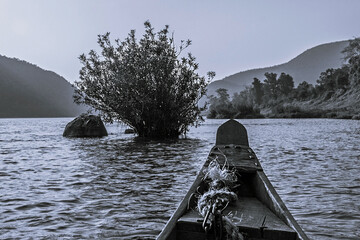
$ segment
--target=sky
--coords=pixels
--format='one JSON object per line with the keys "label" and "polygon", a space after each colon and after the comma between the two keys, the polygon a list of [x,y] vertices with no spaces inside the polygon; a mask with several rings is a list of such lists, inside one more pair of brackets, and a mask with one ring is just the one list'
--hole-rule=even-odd
{"label": "sky", "polygon": [[136,29],[137,37],[141,38],[144,28],[143,22],[149,20],[156,30],[160,30],[168,24],[177,44],[182,40],[192,39],[192,44],[188,49],[196,58],[200,67],[198,72],[202,75],[209,71],[216,71],[215,80],[249,69],[271,66],[287,62],[304,51],[320,44],[360,37],[359,0],[220,0],[61,0],[0,0],[0,55],[27,61],[47,70],[54,71],[72,83],[78,79],[81,66],[78,58],[80,54],[87,53],[92,49],[98,50],[97,35],[109,32],[112,40],[118,39],[123,40],[132,29]]}

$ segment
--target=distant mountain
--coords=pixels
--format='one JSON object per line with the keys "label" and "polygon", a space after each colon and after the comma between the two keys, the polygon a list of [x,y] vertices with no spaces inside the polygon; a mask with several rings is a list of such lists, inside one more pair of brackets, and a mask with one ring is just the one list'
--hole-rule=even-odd
{"label": "distant mountain", "polygon": [[300,83],[304,81],[315,85],[316,81],[322,72],[329,68],[340,68],[343,62],[343,54],[340,52],[348,45],[348,41],[340,41],[331,43],[323,44],[307,50],[290,61],[283,64],[264,68],[256,69],[240,72],[224,78],[224,79],[212,82],[208,87],[208,96],[215,94],[215,91],[219,88],[226,88],[231,97],[233,93],[242,91],[246,86],[250,86],[255,77],[262,81],[265,79],[264,74],[267,72],[273,72],[279,75],[283,72],[289,74],[293,77],[295,84],[295,88]]}
{"label": "distant mountain", "polygon": [[0,117],[4,118],[29,117],[70,117],[78,115],[85,111],[85,107],[76,105],[73,101],[72,97],[74,90],[71,84],[62,77],[53,72],[44,70],[32,64],[15,58],[10,58],[0,55]]}

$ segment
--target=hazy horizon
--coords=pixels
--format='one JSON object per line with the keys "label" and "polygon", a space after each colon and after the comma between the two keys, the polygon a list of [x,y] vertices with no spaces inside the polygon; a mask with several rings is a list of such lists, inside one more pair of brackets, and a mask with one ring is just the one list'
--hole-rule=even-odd
{"label": "hazy horizon", "polygon": [[200,65],[200,75],[210,70],[216,72],[216,80],[244,70],[271,66],[287,62],[306,50],[321,44],[346,40],[359,36],[360,24],[356,13],[360,7],[360,1],[351,0],[341,1],[279,1],[229,1],[182,1],[181,4],[175,1],[110,1],[103,2],[96,0],[87,1],[83,0],[74,1],[66,0],[62,2],[41,0],[0,0],[0,28],[2,35],[0,42],[0,55],[27,61],[47,70],[53,71],[62,76],[71,83],[78,79],[78,73],[81,67],[78,56],[92,49],[97,49],[97,35],[110,32],[112,41],[117,38],[124,39],[131,29],[136,29],[138,39],[142,35],[144,21],[149,20],[157,31],[170,24],[170,31],[174,32],[176,43],[190,38],[194,44],[187,50],[193,53]]}

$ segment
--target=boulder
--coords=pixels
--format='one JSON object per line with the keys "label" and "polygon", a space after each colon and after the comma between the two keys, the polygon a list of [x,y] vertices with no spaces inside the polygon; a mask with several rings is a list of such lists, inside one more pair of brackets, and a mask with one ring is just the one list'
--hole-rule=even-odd
{"label": "boulder", "polygon": [[65,137],[99,137],[108,136],[107,130],[106,129],[100,117],[98,116],[92,115],[82,114],[67,124],[63,133],[64,138]]}

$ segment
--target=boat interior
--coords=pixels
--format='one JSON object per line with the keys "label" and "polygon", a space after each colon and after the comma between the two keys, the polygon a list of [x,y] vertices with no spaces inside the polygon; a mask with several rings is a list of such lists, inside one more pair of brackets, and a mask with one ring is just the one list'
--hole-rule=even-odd
{"label": "boat interior", "polygon": [[[208,157],[193,184],[157,239],[160,240],[208,240],[229,239],[262,240],[307,240],[308,238],[301,228],[290,213],[270,182],[265,174],[255,153],[249,146],[247,132],[243,125],[234,120],[229,120],[218,128],[216,139],[216,144],[211,150]],[[221,219],[225,219],[222,216],[227,216],[236,232],[238,231],[243,235],[239,237],[238,232],[235,238],[227,238],[227,234],[222,220],[215,221],[220,219],[218,212],[212,215],[212,221],[208,224],[207,216],[202,216],[199,212],[197,205],[199,198],[210,189],[206,175],[209,166],[214,160],[224,169],[232,171],[236,174],[236,182],[231,187],[231,191],[236,194],[237,199],[228,203],[221,211]],[[209,210],[207,210],[207,215],[210,215]],[[219,229],[215,226],[220,225]]]}
{"label": "boat interior", "polygon": [[[246,239],[260,239],[293,240],[297,239],[297,233],[285,223],[287,219],[281,206],[282,202],[276,202],[276,196],[271,196],[271,186],[263,172],[259,162],[254,152],[248,146],[215,146],[210,153],[209,159],[204,166],[205,169],[212,159],[216,159],[221,164],[227,164],[229,168],[235,168],[238,176],[238,181],[237,188],[232,190],[237,194],[238,198],[235,202],[229,204],[222,214],[230,216],[229,217]],[[206,234],[202,226],[204,218],[201,216],[196,208],[197,194],[201,194],[207,190],[206,181],[199,181],[195,193],[189,197],[187,209],[181,217],[177,220],[176,227],[176,239],[185,239],[189,240],[196,239],[216,239],[211,230]]]}

